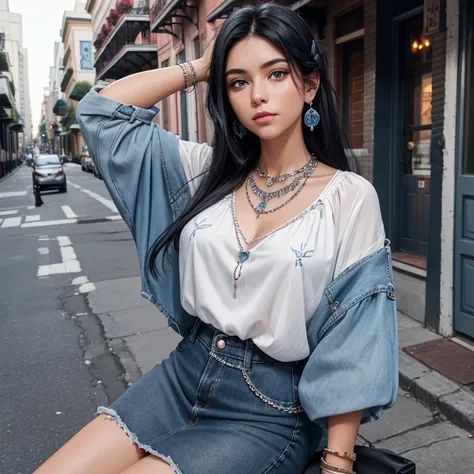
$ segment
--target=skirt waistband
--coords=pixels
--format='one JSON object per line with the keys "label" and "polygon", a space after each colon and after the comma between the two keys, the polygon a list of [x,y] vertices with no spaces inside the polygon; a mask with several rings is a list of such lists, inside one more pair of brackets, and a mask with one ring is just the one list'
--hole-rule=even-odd
{"label": "skirt waistband", "polygon": [[307,361],[305,360],[290,362],[282,362],[275,359],[268,355],[255,345],[252,339],[243,340],[236,336],[230,336],[208,324],[204,323],[199,318],[190,332],[189,337],[193,343],[197,337],[203,342],[214,355],[225,360],[228,364],[249,370],[251,369],[252,364],[267,364],[293,366],[298,367],[301,371]]}

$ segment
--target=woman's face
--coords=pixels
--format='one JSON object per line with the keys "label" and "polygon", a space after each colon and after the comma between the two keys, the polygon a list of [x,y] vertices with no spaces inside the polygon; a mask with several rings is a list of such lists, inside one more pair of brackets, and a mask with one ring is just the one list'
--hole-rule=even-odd
{"label": "woman's face", "polygon": [[[262,139],[269,140],[276,138],[291,127],[301,123],[302,110],[305,102],[310,102],[315,94],[315,89],[305,91],[301,82],[295,74],[291,75],[291,68],[282,51],[275,46],[269,41],[259,37],[251,36],[242,40],[233,47],[228,56],[226,67],[226,85],[230,103],[239,121],[249,130]],[[271,114],[259,117],[261,113]]]}

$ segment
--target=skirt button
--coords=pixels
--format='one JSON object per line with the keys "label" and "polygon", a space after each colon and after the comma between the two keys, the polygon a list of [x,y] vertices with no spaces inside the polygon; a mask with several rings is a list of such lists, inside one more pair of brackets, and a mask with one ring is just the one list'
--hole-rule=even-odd
{"label": "skirt button", "polygon": [[217,341],[217,347],[220,349],[224,349],[226,346],[225,340],[221,339]]}

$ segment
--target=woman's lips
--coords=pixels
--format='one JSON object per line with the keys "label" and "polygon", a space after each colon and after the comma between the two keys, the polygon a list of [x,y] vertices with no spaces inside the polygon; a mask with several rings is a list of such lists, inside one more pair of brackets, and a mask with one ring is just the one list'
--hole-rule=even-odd
{"label": "woman's lips", "polygon": [[272,122],[276,115],[274,114],[262,116],[255,119],[253,120],[257,123],[262,124],[266,124]]}

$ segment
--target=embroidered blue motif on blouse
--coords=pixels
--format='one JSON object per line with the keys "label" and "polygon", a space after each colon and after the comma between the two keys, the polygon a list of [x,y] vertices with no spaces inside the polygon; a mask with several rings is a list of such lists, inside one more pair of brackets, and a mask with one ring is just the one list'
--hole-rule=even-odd
{"label": "embroidered blue motif on blouse", "polygon": [[294,248],[290,246],[291,249],[294,253],[296,257],[295,263],[295,267],[299,265],[302,268],[303,264],[302,258],[310,258],[314,249],[310,250],[305,250],[307,245],[302,242],[300,246],[300,249],[294,249]]}
{"label": "embroidered blue motif on blouse", "polygon": [[197,231],[200,230],[211,227],[213,225],[206,222],[207,218],[205,218],[200,221],[198,221],[198,217],[196,217],[193,222],[194,222],[195,228],[191,234],[189,240],[190,240],[194,237],[195,237]]}

